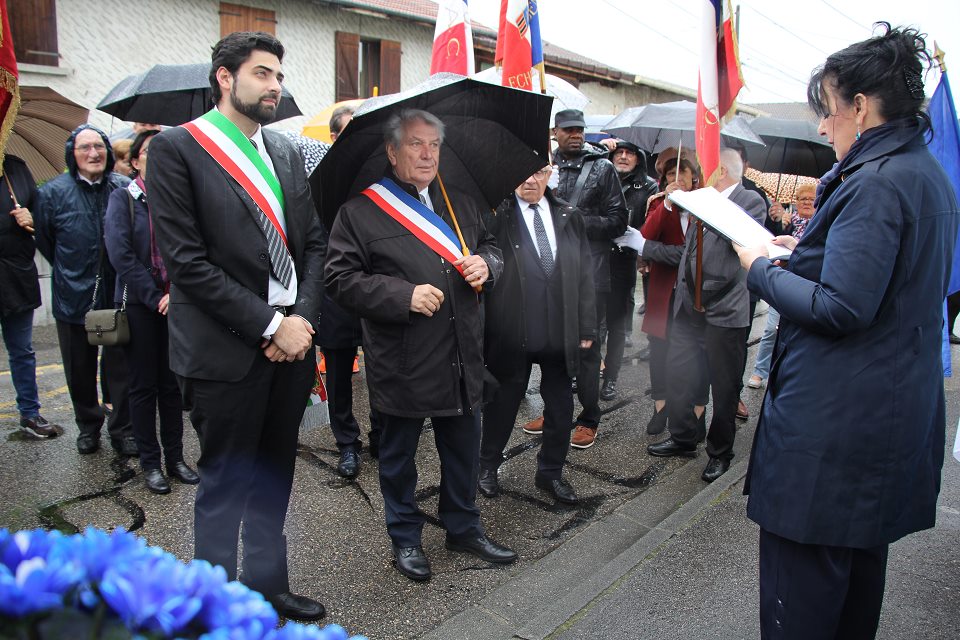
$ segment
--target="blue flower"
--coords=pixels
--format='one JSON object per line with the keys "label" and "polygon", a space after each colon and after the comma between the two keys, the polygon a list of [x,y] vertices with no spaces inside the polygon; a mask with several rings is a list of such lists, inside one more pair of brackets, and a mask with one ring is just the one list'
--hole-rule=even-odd
{"label": "blue flower", "polygon": [[151,553],[150,549],[158,551],[154,548],[148,548],[144,540],[120,528],[110,533],[89,526],[84,532],[65,539],[55,547],[55,553],[76,560],[85,568],[87,580],[94,583],[101,581],[107,568]]}
{"label": "blue flower", "polygon": [[[298,623],[288,622],[283,628],[274,630],[266,635],[262,640],[348,640],[348,632],[338,624],[331,624],[321,628],[310,625],[303,625]],[[354,636],[351,640],[368,640],[362,636]]]}
{"label": "blue flower", "polygon": [[249,635],[235,637],[242,638],[249,637],[258,639],[275,627],[278,621],[278,616],[270,604],[266,602],[261,594],[236,581],[226,583],[211,591],[204,597],[202,609],[198,616],[207,629],[214,630],[221,629],[237,629]]}
{"label": "blue flower", "polygon": [[63,606],[64,596],[83,579],[84,571],[78,563],[68,558],[59,558],[51,551],[61,538],[60,533],[36,530],[18,532],[10,536],[5,530],[0,537],[0,613],[13,617],[22,617],[30,614]]}
{"label": "blue flower", "polygon": [[52,545],[60,541],[63,536],[58,532],[48,532],[41,529],[21,531],[11,534],[4,528],[0,533],[0,563],[6,566],[11,572],[15,572],[17,567],[22,561],[37,557],[46,557]]}

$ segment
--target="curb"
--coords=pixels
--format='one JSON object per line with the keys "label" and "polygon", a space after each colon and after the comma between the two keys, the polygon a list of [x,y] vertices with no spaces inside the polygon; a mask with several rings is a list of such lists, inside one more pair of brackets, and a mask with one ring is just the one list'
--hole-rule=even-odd
{"label": "curb", "polygon": [[648,489],[604,518],[594,523],[473,605],[422,636],[423,640],[459,639],[464,640],[544,640],[595,602],[653,554],[667,541],[709,509],[746,475],[748,460],[744,459],[713,483],[691,495],[689,489],[691,483],[700,482],[701,466],[692,461],[665,479],[663,485],[653,488],[663,500],[651,501]]}

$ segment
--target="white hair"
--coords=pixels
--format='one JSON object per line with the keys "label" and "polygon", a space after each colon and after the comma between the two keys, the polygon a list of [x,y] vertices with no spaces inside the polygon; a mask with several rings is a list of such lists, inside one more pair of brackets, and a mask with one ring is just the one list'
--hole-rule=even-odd
{"label": "white hair", "polygon": [[731,179],[735,181],[740,181],[743,176],[744,168],[743,161],[739,153],[736,149],[728,148],[723,148],[720,153],[720,163],[726,170]]}

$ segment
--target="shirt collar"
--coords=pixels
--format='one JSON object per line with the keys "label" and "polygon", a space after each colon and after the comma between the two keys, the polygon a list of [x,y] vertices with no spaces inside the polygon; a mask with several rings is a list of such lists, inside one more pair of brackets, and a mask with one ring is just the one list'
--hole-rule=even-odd
{"label": "shirt collar", "polygon": [[[549,206],[546,198],[544,194],[537,203],[532,203],[537,205],[541,212],[549,211]],[[515,194],[515,197],[522,211],[530,209],[531,204],[524,200]]]}
{"label": "shirt collar", "polygon": [[732,184],[732,185],[720,192],[722,196],[729,199],[730,196],[733,191],[738,185],[738,183],[737,183]]}
{"label": "shirt collar", "polygon": [[91,186],[95,186],[98,185],[104,181],[105,174],[101,176],[98,180],[94,181],[89,180],[78,171],[77,174],[77,179],[86,183]]}

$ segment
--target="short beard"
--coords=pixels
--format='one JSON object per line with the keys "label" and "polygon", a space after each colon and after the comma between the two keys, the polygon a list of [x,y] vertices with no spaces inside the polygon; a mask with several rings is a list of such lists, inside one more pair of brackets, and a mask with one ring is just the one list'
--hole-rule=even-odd
{"label": "short beard", "polygon": [[236,111],[261,125],[265,125],[273,122],[276,116],[277,109],[277,105],[273,106],[264,105],[259,100],[254,103],[245,103],[240,100],[236,92],[236,82],[231,89],[229,98],[232,106]]}

